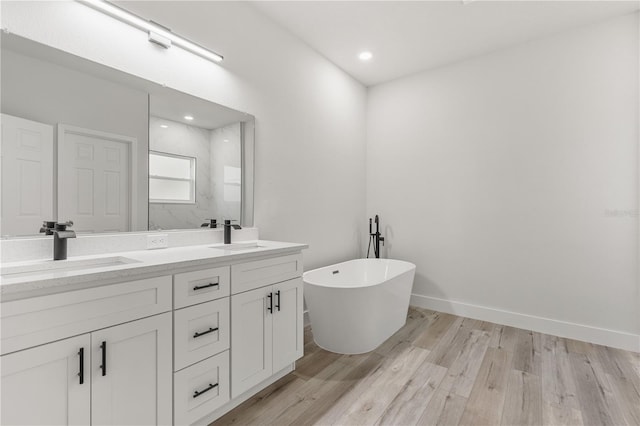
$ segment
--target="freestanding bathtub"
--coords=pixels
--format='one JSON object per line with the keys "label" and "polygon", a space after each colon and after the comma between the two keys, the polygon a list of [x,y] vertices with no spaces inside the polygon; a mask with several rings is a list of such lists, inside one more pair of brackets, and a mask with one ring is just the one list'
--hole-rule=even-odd
{"label": "freestanding bathtub", "polygon": [[405,324],[416,265],[404,261],[387,259],[357,259],[309,271],[303,274],[305,299],[309,313],[314,339],[317,345],[329,351],[344,354],[356,354],[369,352],[376,348]]}

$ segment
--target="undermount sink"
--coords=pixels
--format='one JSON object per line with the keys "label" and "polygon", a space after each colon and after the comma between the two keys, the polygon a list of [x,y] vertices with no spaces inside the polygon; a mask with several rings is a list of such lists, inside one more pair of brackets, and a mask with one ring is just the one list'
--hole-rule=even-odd
{"label": "undermount sink", "polygon": [[115,257],[108,257],[92,259],[51,261],[45,261],[23,265],[4,267],[0,268],[0,276],[7,278],[15,278],[46,273],[63,272],[68,272],[87,269],[115,266],[140,262],[137,260],[119,256]]}
{"label": "undermount sink", "polygon": [[256,242],[251,242],[249,243],[243,243],[223,244],[216,246],[209,246],[212,248],[227,251],[233,251],[252,250],[267,247]]}

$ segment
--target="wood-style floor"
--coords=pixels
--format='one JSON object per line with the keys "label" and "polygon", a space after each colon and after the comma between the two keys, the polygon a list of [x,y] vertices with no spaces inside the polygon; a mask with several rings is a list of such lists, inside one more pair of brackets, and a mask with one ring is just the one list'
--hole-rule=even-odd
{"label": "wood-style floor", "polygon": [[213,425],[312,425],[372,425],[376,424],[391,425],[562,425],[640,425],[640,354],[411,307],[406,325],[376,350],[368,354],[351,356],[335,354],[320,349],[314,343],[309,328],[305,334],[305,355],[297,364],[297,369],[216,421]]}

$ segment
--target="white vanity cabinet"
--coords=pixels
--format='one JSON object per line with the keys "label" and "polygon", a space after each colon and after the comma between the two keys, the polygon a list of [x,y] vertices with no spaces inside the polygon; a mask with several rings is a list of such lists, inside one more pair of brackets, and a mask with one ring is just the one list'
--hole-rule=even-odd
{"label": "white vanity cabinet", "polygon": [[12,301],[2,303],[1,319],[3,355],[0,359],[2,407],[0,423],[37,425],[70,424],[86,425],[137,424],[141,425],[170,424],[172,420],[171,387],[172,371],[171,276],[159,277]]}
{"label": "white vanity cabinet", "polygon": [[0,424],[59,425],[179,425],[206,424],[213,421],[293,369],[296,360],[303,356],[303,307],[302,256],[299,245],[294,249],[283,252],[251,254],[250,260],[240,256],[192,266],[182,265],[163,269],[164,275],[156,276],[149,272],[128,272],[136,280],[96,283],[85,280],[89,287],[3,301],[0,310],[0,387],[1,401]]}
{"label": "white vanity cabinet", "polygon": [[230,332],[230,266],[214,268],[182,273],[174,275],[174,366],[174,425],[188,425],[196,422],[228,402],[230,398],[229,354]]}
{"label": "white vanity cabinet", "polygon": [[0,358],[0,369],[2,373],[1,412],[0,423],[4,425],[85,425],[90,424],[90,356],[90,334],[75,337],[6,355]]}
{"label": "white vanity cabinet", "polygon": [[171,313],[166,313],[6,355],[0,359],[2,372],[2,424],[47,425],[86,424],[101,425],[130,424],[142,425],[169,424],[171,420]]}
{"label": "white vanity cabinet", "polygon": [[232,272],[231,320],[232,324],[231,343],[231,397],[237,397],[297,360],[303,355],[303,306],[302,259],[300,254],[233,265]]}
{"label": "white vanity cabinet", "polygon": [[91,333],[91,425],[164,425],[172,423],[172,400],[171,313],[166,313],[98,331]]}
{"label": "white vanity cabinet", "polygon": [[297,278],[275,285],[261,288],[232,296],[231,300],[232,320],[232,397],[238,396],[303,356],[302,279]]}

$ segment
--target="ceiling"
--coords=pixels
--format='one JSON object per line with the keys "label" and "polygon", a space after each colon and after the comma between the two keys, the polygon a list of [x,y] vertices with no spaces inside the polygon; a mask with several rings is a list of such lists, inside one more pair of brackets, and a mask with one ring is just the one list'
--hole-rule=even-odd
{"label": "ceiling", "polygon": [[[24,55],[49,62],[102,79],[121,84],[140,91],[147,92],[149,96],[149,114],[157,117],[206,129],[214,129],[242,121],[247,121],[253,119],[251,115],[171,89],[123,72],[53,48],[13,34],[2,34],[0,41],[2,48]],[[184,115],[190,115],[194,117],[193,121],[185,120]]]}
{"label": "ceiling", "polygon": [[[252,119],[253,117],[245,113],[217,104],[168,88],[159,88],[149,92],[149,101],[150,105],[149,110],[150,115],[206,129],[215,129],[231,124]],[[195,118],[191,121],[185,120],[184,116],[188,114]]]}
{"label": "ceiling", "polygon": [[[640,10],[640,1],[492,1],[478,0],[464,3],[460,0],[435,1],[264,1],[251,3],[259,10],[366,86],[375,85],[404,76],[550,35],[568,29]],[[360,61],[357,56],[363,49],[373,52],[373,59],[367,62]]]}

